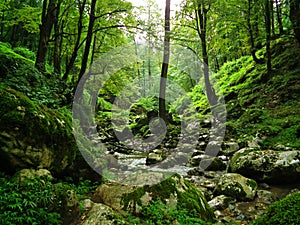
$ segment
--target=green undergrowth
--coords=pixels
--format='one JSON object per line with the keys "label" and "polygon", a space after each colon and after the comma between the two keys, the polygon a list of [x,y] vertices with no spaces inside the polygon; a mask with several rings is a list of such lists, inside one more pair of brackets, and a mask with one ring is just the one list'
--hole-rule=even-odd
{"label": "green undergrowth", "polygon": [[[267,148],[282,145],[296,148],[300,148],[300,82],[299,78],[300,74],[300,49],[293,40],[288,37],[282,37],[272,42],[272,59],[273,71],[268,74],[265,64],[255,64],[251,56],[245,56],[232,62],[227,62],[214,77],[218,82],[220,86],[219,95],[223,95],[226,103],[227,111],[227,139],[235,139],[242,143],[251,140],[258,135],[263,139],[262,145]],[[210,111],[205,105],[205,100],[203,97],[202,90],[197,86],[193,91],[193,96],[201,95],[195,100],[196,106],[202,107],[201,112]],[[259,55],[264,55],[265,51],[263,48]]]}
{"label": "green undergrowth", "polygon": [[9,87],[19,91],[23,93],[32,100],[40,104],[42,104],[52,108],[58,108],[64,103],[66,99],[64,96],[68,90],[64,92],[64,86],[62,82],[57,74],[43,74],[38,71],[34,66],[34,53],[25,48],[20,48],[11,49],[7,43],[0,42],[0,82],[5,85]]}
{"label": "green undergrowth", "polygon": [[[96,182],[80,179],[79,182],[74,183],[72,179],[65,179],[65,181],[60,181],[56,184],[52,179],[45,177],[35,177],[31,179],[27,179],[21,182],[20,181],[17,176],[10,177],[0,172],[0,217],[1,225],[23,224],[26,225],[59,225],[64,224],[64,215],[69,212],[65,212],[65,206],[69,204],[66,201],[71,190],[74,191],[77,196],[78,200],[89,198],[89,194],[93,192],[99,184]],[[84,208],[80,204],[79,207]]]}
{"label": "green undergrowth", "polygon": [[295,225],[300,224],[300,214],[299,216],[300,208],[300,192],[296,192],[296,193],[291,194],[279,201],[274,203],[270,206],[265,214],[260,218],[251,223],[251,225],[274,225],[272,224],[285,225],[287,224],[291,225]]}

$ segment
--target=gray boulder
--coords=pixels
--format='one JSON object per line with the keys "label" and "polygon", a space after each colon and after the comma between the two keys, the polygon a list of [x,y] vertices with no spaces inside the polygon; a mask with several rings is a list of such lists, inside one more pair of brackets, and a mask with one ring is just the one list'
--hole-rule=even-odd
{"label": "gray boulder", "polygon": [[[115,183],[103,184],[97,188],[93,198],[93,202],[103,203],[118,211],[125,211],[133,213],[137,213],[140,212],[142,205],[147,205],[153,200],[161,199],[168,205],[174,207],[180,207],[196,210],[198,216],[204,220],[211,221],[214,219],[214,215],[206,200],[200,191],[198,190],[186,180],[185,180],[180,176],[176,174],[158,183],[147,185],[142,185],[132,186]],[[136,176],[142,176],[136,180],[146,179],[144,174]],[[154,176],[152,173],[150,176]]]}
{"label": "gray boulder", "polygon": [[256,181],[247,178],[239,174],[233,173],[229,173],[221,176],[218,181],[214,191],[214,194],[218,195],[222,195],[229,196],[241,201],[253,200],[254,199],[256,195],[257,185]]}
{"label": "gray boulder", "polygon": [[283,182],[288,183],[294,183],[299,182],[300,174],[300,151],[295,150],[293,151],[273,151],[275,150],[254,151],[250,149],[244,149],[237,152],[232,158],[229,165],[229,169],[231,172],[238,173],[261,182],[265,182],[282,184]]}
{"label": "gray boulder", "polygon": [[91,210],[87,213],[83,222],[82,221],[82,225],[101,225],[120,224],[126,224],[124,221],[123,223],[120,215],[119,215],[115,212],[109,207],[103,204],[99,203],[94,203],[92,206]]}

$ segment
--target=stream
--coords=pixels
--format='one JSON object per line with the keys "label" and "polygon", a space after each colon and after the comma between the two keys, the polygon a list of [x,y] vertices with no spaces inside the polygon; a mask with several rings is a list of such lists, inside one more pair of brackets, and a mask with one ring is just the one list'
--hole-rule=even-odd
{"label": "stream", "polygon": [[[227,208],[219,210],[214,210],[215,214],[219,221],[223,223],[248,224],[256,218],[263,215],[266,211],[269,205],[274,202],[281,199],[291,192],[300,188],[300,184],[290,185],[269,185],[264,183],[260,183],[257,192],[257,196],[253,201],[243,202],[232,201]],[[138,153],[125,154],[118,152],[115,148],[113,156],[118,159],[118,162],[122,167],[127,169],[125,173],[131,174],[133,171],[140,170],[144,170],[156,172],[164,172],[177,173],[195,185],[205,196],[208,202],[214,198],[213,192],[219,177],[226,173],[226,170],[220,171],[201,171],[198,167],[182,166],[176,166],[166,169],[160,168],[157,166],[151,166],[146,165],[146,155]],[[219,156],[222,159],[226,159],[226,157]],[[223,162],[228,163],[228,160]]]}

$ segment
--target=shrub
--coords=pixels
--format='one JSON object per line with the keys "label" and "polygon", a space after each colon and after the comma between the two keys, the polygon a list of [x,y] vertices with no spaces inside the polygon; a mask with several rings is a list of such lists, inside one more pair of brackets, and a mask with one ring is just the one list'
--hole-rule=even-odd
{"label": "shrub", "polygon": [[299,192],[288,195],[286,198],[272,204],[268,209],[264,216],[251,223],[251,225],[271,225],[275,224],[280,225],[287,225],[285,224],[293,225],[300,224],[300,214],[299,216],[300,208],[300,192]]}
{"label": "shrub", "polygon": [[21,55],[26,58],[34,61],[36,57],[35,58],[35,53],[26,48],[22,47],[17,47],[13,49],[13,51],[20,55]]}
{"label": "shrub", "polygon": [[2,174],[0,180],[0,220],[2,225],[20,224],[27,225],[40,225],[38,224],[56,225],[61,224],[61,219],[59,214],[53,211],[52,204],[55,199],[55,195],[53,194],[52,185],[50,181],[44,180],[40,178],[33,180],[27,180],[21,183],[20,183],[14,179],[10,179]]}

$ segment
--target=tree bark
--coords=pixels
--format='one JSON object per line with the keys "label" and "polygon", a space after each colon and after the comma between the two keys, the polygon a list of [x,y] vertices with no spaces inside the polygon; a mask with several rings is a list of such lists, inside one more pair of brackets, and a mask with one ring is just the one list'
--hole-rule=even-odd
{"label": "tree bark", "polygon": [[204,72],[204,79],[206,91],[206,93],[210,106],[214,106],[218,103],[218,99],[214,90],[210,82],[209,69],[209,62],[207,50],[207,43],[206,39],[207,27],[207,14],[210,8],[206,8],[203,3],[198,3],[196,7],[196,13],[195,11],[196,17],[197,31],[199,36],[201,40],[202,52]]}
{"label": "tree bark", "polygon": [[[95,19],[96,4],[97,0],[92,0],[91,5],[89,22],[87,34],[86,39],[85,47],[82,59],[81,66],[77,82],[78,84],[82,78],[83,79],[87,80],[87,76],[82,76],[85,74],[87,67],[88,60],[90,51],[90,48],[92,43],[93,31]],[[77,97],[81,98],[83,95],[83,87],[79,86],[77,88]]]}
{"label": "tree bark", "polygon": [[290,19],[292,23],[294,31],[295,36],[299,44],[300,44],[300,0],[290,0]]}
{"label": "tree bark", "polygon": [[167,77],[169,63],[170,53],[170,0],[166,0],[165,11],[165,27],[164,48],[164,53],[162,66],[161,75],[160,85],[159,106],[159,117],[165,121],[167,124],[167,119],[166,102],[165,100]]}
{"label": "tree bark", "polygon": [[272,71],[271,52],[270,44],[271,40],[271,14],[270,10],[271,10],[270,4],[270,0],[265,0],[266,17],[265,18],[266,36],[266,43],[267,61],[267,67],[269,74]]}
{"label": "tree bark", "polygon": [[35,66],[38,70],[42,72],[46,72],[45,63],[46,65],[46,59],[48,48],[49,41],[52,29],[54,24],[55,12],[56,7],[55,0],[49,0],[48,4],[48,0],[44,0],[43,3],[42,19],[42,23],[40,26],[40,34],[38,50],[36,59]]}
{"label": "tree bark", "polygon": [[281,3],[277,0],[275,0],[276,8],[277,19],[279,27],[279,33],[281,36],[284,32],[282,20],[282,10],[280,6]]}
{"label": "tree bark", "polygon": [[54,56],[53,60],[54,66],[54,72],[60,75],[61,73],[61,56],[60,52],[61,38],[60,32],[59,17],[61,2],[60,0],[57,5],[57,7],[55,11],[55,15],[54,30],[54,51],[53,56]]}
{"label": "tree bark", "polygon": [[90,15],[88,29],[86,39],[85,48],[81,64],[81,69],[79,74],[78,81],[81,79],[85,72],[87,67],[90,50],[91,45],[92,41],[94,24],[95,20],[95,16],[96,4],[97,0],[92,0],[91,5]]}
{"label": "tree bark", "polygon": [[255,62],[255,63],[260,64],[264,63],[263,62],[262,60],[257,58],[256,53],[256,49],[254,37],[253,32],[253,28],[251,24],[251,12],[252,6],[251,2],[253,1],[249,0],[248,1],[247,22],[248,25],[249,37],[251,48],[251,53],[252,57]]}
{"label": "tree bark", "polygon": [[80,49],[80,44],[81,36],[83,28],[83,21],[84,9],[86,4],[86,0],[85,0],[81,3],[80,4],[80,0],[78,0],[79,15],[79,19],[77,25],[77,34],[76,39],[72,53],[71,57],[69,61],[66,66],[66,70],[64,74],[62,79],[65,80],[67,80],[70,73],[73,67],[77,57],[79,49]]}

